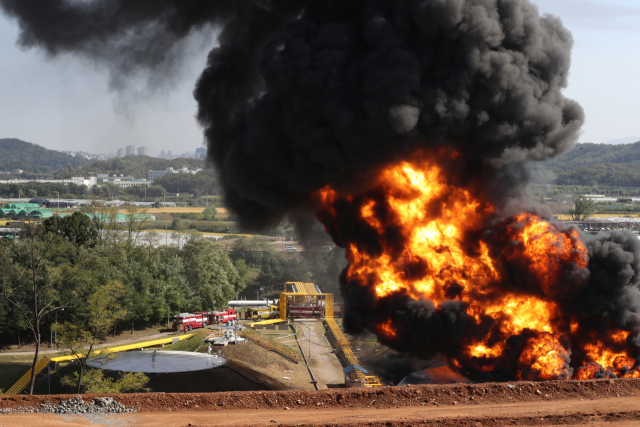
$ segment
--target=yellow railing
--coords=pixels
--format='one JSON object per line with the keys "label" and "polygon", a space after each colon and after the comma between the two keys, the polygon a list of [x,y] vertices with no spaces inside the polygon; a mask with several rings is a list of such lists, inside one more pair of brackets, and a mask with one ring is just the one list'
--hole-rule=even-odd
{"label": "yellow railing", "polygon": [[[32,369],[29,369],[15,384],[4,393],[4,395],[17,395],[29,385],[31,380],[31,375]],[[43,358],[37,361],[36,368],[36,376],[43,370],[47,367],[51,359]]]}
{"label": "yellow railing", "polygon": [[[346,362],[347,366],[354,365],[359,365],[358,360],[351,348],[348,340],[335,320],[328,316],[325,321],[329,328],[330,335],[332,336],[335,343]],[[383,386],[382,382],[379,377],[371,375],[364,376],[364,373],[358,370],[354,370],[349,374],[354,378],[364,382],[365,387],[379,387]]]}
{"label": "yellow railing", "polygon": [[[194,334],[189,334],[176,337],[165,338],[138,343],[115,347],[95,350],[94,353],[99,354],[103,352],[120,352],[140,348],[150,347],[163,344],[172,343],[173,339],[183,340],[192,336]],[[4,393],[4,395],[16,395],[20,393],[30,384],[31,378],[31,369],[29,369],[13,386]],[[50,358],[43,358],[38,361],[36,365],[36,375],[43,371],[51,361],[58,362],[70,360],[78,358],[76,355],[67,355]]]}

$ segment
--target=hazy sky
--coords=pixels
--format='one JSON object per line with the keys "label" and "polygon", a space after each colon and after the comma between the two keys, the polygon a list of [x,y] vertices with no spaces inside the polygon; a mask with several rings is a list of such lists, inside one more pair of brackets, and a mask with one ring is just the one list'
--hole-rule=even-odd
{"label": "hazy sky", "polygon": [[[18,30],[17,24],[0,14],[0,137],[16,137],[51,149],[108,152],[127,145],[146,146],[150,155],[157,155],[162,150],[171,150],[175,153],[195,149],[203,144],[201,130],[194,119],[196,104],[192,96],[193,86],[203,67],[208,52],[215,42],[214,33],[192,53],[181,74],[171,85],[151,95],[140,84],[138,93],[126,99],[109,89],[107,72],[89,61],[70,56],[47,58],[38,50],[21,51],[16,45]],[[640,73],[640,0],[536,0],[541,13],[558,15],[572,32],[575,41],[569,85],[564,94],[580,102],[586,113],[586,121],[580,141],[598,143],[640,134]]]}

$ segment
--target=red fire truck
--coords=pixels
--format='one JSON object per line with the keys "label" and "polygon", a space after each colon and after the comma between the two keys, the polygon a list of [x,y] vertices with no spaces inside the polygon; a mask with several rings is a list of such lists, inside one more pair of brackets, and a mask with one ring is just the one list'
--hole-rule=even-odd
{"label": "red fire truck", "polygon": [[199,311],[194,313],[182,313],[174,317],[172,328],[175,331],[189,331],[195,328],[207,327],[208,323],[208,317],[206,312]]}
{"label": "red fire truck", "polygon": [[233,309],[224,309],[219,311],[209,312],[208,317],[210,323],[213,324],[226,323],[230,320],[237,320],[237,311]]}
{"label": "red fire truck", "polygon": [[333,306],[333,310],[334,316],[335,317],[341,318],[344,317],[344,302],[335,302]]}
{"label": "red fire truck", "polygon": [[298,318],[307,317],[315,317],[319,318],[324,317],[325,313],[324,306],[318,305],[314,306],[309,304],[293,304],[288,307],[288,317]]}

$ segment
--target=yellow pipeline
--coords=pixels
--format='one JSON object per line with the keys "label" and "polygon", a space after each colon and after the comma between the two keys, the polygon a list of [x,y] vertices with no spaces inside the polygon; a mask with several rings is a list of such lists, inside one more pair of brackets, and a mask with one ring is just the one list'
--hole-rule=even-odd
{"label": "yellow pipeline", "polygon": [[[163,344],[172,343],[173,339],[176,338],[179,340],[190,338],[193,334],[183,335],[183,336],[166,338],[149,341],[104,349],[95,350],[95,355],[104,352],[120,352],[140,348],[150,347]],[[17,395],[29,385],[31,378],[31,368],[3,395]],[[75,359],[79,356],[71,355],[67,355],[51,358],[43,358],[38,361],[36,365],[36,376],[46,368],[51,361],[57,362]]]}

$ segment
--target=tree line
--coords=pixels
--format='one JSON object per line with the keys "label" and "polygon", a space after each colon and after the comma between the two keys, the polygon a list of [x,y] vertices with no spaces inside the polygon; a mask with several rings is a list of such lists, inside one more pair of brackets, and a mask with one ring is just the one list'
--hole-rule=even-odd
{"label": "tree line", "polygon": [[[118,210],[93,202],[81,211],[65,217],[53,217],[40,224],[27,224],[17,239],[0,239],[0,340],[5,343],[28,342],[35,343],[34,367],[42,345],[48,342],[57,315],[60,340],[66,340],[68,348],[83,348],[108,334],[115,334],[154,324],[165,324],[170,316],[180,312],[209,311],[225,307],[228,301],[240,297],[255,298],[256,293],[278,295],[285,281],[315,281],[324,292],[338,292],[338,276],[345,264],[343,252],[335,250],[289,255],[277,252],[266,239],[240,238],[232,243],[220,244],[197,233],[173,234],[171,244],[157,245],[159,235],[145,231],[145,220],[136,207],[129,207],[124,221],[115,221]],[[97,328],[96,311],[99,306],[117,313]],[[80,390],[81,371],[76,378]]]}
{"label": "tree line", "polygon": [[530,162],[528,166],[534,183],[554,183],[560,185],[600,186],[635,187],[640,187],[640,141],[632,144],[614,145],[584,143],[575,145],[573,149],[561,156],[542,162]]}
{"label": "tree line", "polygon": [[72,183],[67,184],[57,183],[26,182],[28,183],[14,183],[0,184],[0,197],[7,198],[34,198],[38,197],[49,198],[82,198],[88,195],[87,187],[83,185],[80,186]]}

